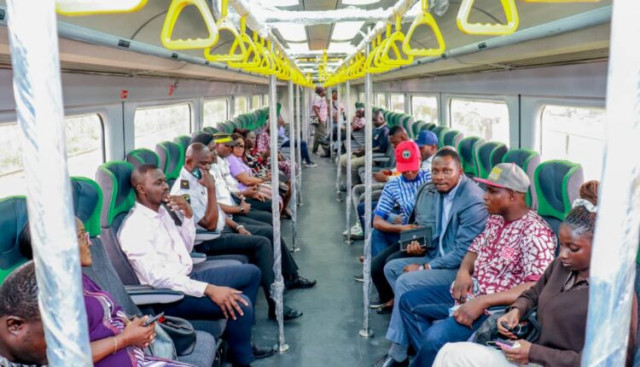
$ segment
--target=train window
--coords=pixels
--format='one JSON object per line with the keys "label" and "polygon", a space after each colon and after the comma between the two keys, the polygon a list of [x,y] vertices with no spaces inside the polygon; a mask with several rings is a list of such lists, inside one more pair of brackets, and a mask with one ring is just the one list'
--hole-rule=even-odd
{"label": "train window", "polygon": [[262,105],[263,107],[267,107],[269,102],[269,98],[268,94],[264,94],[262,99]]}
{"label": "train window", "polygon": [[[89,115],[73,116],[65,118],[65,133],[69,175],[93,178],[98,166],[104,163],[104,137],[102,120],[98,114]],[[25,194],[26,190],[24,182],[25,178],[23,169],[21,139],[17,123],[0,125],[0,197]]]}
{"label": "train window", "polygon": [[496,141],[509,144],[509,112],[506,103],[494,101],[480,101],[460,99],[452,99],[450,103],[450,114],[451,128],[460,131],[466,136],[478,136],[488,141]]}
{"label": "train window", "polygon": [[391,94],[390,97],[390,110],[400,112],[404,112],[405,108],[404,104],[405,102],[405,98],[404,94]]}
{"label": "train window", "polygon": [[251,108],[252,110],[257,109],[261,106],[261,95],[253,95],[252,97]]}
{"label": "train window", "polygon": [[220,99],[208,100],[204,102],[203,127],[211,126],[212,127],[216,127],[218,123],[223,122],[228,120],[228,99],[224,98]]}
{"label": "train window", "polygon": [[378,107],[387,108],[386,103],[386,95],[382,93],[378,93],[377,95],[376,93],[376,105],[374,106]]}
{"label": "train window", "polygon": [[246,97],[240,96],[234,98],[234,117],[244,113],[248,112],[248,98]]}
{"label": "train window", "polygon": [[191,117],[191,111],[188,103],[167,106],[147,108],[140,108],[135,111],[134,122],[134,145],[136,149],[141,148],[147,148],[155,151],[155,145],[160,142],[168,140],[172,141],[177,135],[190,135]]}
{"label": "train window", "polygon": [[365,101],[365,94],[364,92],[360,92],[358,95],[358,101],[364,103]]}
{"label": "train window", "polygon": [[606,134],[605,123],[605,110],[601,108],[589,108],[553,105],[545,105],[541,114],[541,137],[540,152],[543,160],[556,159],[565,159],[582,164],[584,171],[585,180],[596,179],[601,180],[602,165],[605,148],[605,138]]}
{"label": "train window", "polygon": [[428,96],[412,96],[411,100],[412,110],[412,115],[416,121],[420,120],[424,121],[428,123],[438,123],[438,119],[437,98]]}

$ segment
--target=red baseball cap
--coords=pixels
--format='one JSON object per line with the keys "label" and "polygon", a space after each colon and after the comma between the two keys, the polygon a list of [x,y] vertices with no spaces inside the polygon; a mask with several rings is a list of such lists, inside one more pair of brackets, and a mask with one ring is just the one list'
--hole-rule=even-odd
{"label": "red baseball cap", "polygon": [[416,171],[420,169],[421,157],[420,151],[418,145],[410,140],[402,142],[397,146],[395,150],[396,162],[396,170],[401,173],[409,171]]}

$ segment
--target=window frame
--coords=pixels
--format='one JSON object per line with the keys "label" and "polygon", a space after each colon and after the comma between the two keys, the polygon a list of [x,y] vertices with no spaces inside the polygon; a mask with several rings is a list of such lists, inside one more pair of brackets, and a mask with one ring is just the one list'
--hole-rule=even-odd
{"label": "window frame", "polygon": [[414,115],[414,97],[419,97],[434,98],[436,102],[436,122],[429,122],[438,125],[440,124],[441,116],[441,112],[440,95],[435,93],[412,93],[407,95],[409,104],[409,114],[416,120],[424,120],[421,118],[419,118]]}
{"label": "window frame", "polygon": [[[517,101],[517,96],[496,95],[458,94],[447,94],[442,97],[446,103],[446,112],[445,110],[446,121],[445,126],[452,130],[456,129],[452,126],[453,122],[452,104],[454,100],[460,100],[472,102],[487,103],[499,103],[503,104],[507,107],[508,127],[509,128],[507,141],[501,141],[492,137],[491,141],[495,141],[503,143],[510,148],[520,147],[519,137],[520,133],[519,111]],[[514,104],[516,108],[511,108]],[[514,141],[514,136],[516,137],[516,141]]]}
{"label": "window frame", "polygon": [[[389,105],[387,109],[394,112],[406,113],[407,95],[404,93],[396,92],[398,93],[391,92],[389,94],[388,92],[388,97]],[[397,110],[393,109],[393,104],[392,100],[393,96],[401,96],[402,98],[402,108],[401,110]]]}
{"label": "window frame", "polygon": [[[236,118],[237,117],[241,114],[248,113],[251,109],[250,105],[251,101],[251,100],[250,96],[244,95],[238,95],[233,97],[233,114],[232,118]],[[238,113],[236,106],[237,101],[242,98],[245,99],[246,103],[245,102],[246,107],[246,111],[242,112],[243,113]]]}
{"label": "window frame", "polygon": [[[131,113],[130,117],[131,125],[128,130],[131,134],[131,138],[124,137],[125,143],[125,152],[129,152],[130,150],[141,149],[136,147],[135,118],[136,112],[141,109],[148,109],[168,107],[186,104],[189,109],[189,131],[186,135],[190,135],[196,130],[194,124],[196,120],[194,114],[196,111],[194,105],[194,100],[190,99],[186,99],[182,100],[165,100],[164,103],[159,103],[158,101],[137,103],[126,106]],[[127,148],[127,141],[132,144],[131,149]]]}
{"label": "window frame", "polygon": [[[217,101],[221,101],[221,100],[225,101],[225,116],[226,116],[223,122],[226,121],[230,120],[229,118],[230,112],[229,114],[230,104],[230,98],[228,97],[214,97],[216,98],[211,98],[203,99],[202,104],[202,129],[203,129],[209,125],[205,125],[205,104],[208,102]],[[215,128],[217,126],[210,126]]]}

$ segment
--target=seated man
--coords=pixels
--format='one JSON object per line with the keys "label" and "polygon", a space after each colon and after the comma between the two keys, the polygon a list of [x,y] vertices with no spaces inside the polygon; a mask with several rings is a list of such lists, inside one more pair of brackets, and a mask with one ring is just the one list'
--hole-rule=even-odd
{"label": "seated man", "polygon": [[[422,259],[410,258],[395,259],[386,264],[384,272],[397,300],[410,289],[429,286],[450,285],[455,278],[458,269],[471,243],[484,229],[488,215],[483,200],[484,191],[463,174],[460,158],[456,151],[449,149],[441,149],[434,157],[431,172],[434,184],[438,192],[435,202],[436,227],[434,232],[437,236],[437,250],[429,251]],[[387,332],[387,339],[393,342],[388,354],[379,360],[376,366],[403,366],[407,364],[408,337],[404,328],[397,303],[393,306],[391,322]]]}
{"label": "seated man", "polygon": [[[520,294],[534,285],[554,258],[556,243],[555,234],[544,220],[526,205],[526,195],[530,182],[525,172],[512,162],[495,165],[487,179],[475,179],[488,187],[484,198],[490,217],[484,230],[473,242],[463,260],[452,287],[445,285],[414,289],[405,293],[399,301],[400,312],[411,343],[418,353],[411,366],[431,366],[439,350],[445,343],[466,341],[487,317],[486,309],[496,306],[507,306],[514,302]],[[454,310],[453,315],[447,318],[450,306]],[[433,322],[445,318],[443,322],[433,324]]]}
{"label": "seated man", "polygon": [[[183,196],[169,196],[169,190],[164,173],[153,165],[141,165],[134,170],[131,177],[131,183],[136,193],[136,202],[134,207],[124,220],[118,234],[118,238],[123,251],[131,264],[141,284],[159,288],[167,288],[185,293],[185,298],[177,302],[163,306],[162,310],[168,314],[191,319],[204,319],[217,320],[223,318],[229,318],[225,333],[230,349],[230,357],[235,366],[248,366],[255,358],[272,352],[251,347],[251,331],[254,318],[253,307],[260,281],[260,271],[256,266],[247,264],[235,265],[214,268],[208,267],[206,262],[195,267],[190,256],[196,234],[193,211]],[[177,226],[169,211],[181,213],[183,219],[181,225]]]}
{"label": "seated man", "polygon": [[420,149],[422,163],[421,164],[421,170],[431,172],[431,167],[433,159],[438,150],[438,139],[435,133],[431,131],[427,130],[422,130],[419,134],[416,142]]}
{"label": "seated man", "polygon": [[366,121],[364,115],[365,117],[365,112],[364,108],[358,108],[352,120],[351,124],[351,128],[353,132],[359,131],[364,129]]}
{"label": "seated man", "polygon": [[[389,146],[387,154],[384,158],[388,157],[388,161],[384,163],[384,166],[377,166],[373,167],[373,180],[383,184],[396,177],[397,177],[394,172],[396,161],[395,150],[398,145],[402,142],[410,140],[406,130],[400,126],[394,126],[389,131]],[[365,167],[361,167],[359,170],[359,175],[361,176],[361,180],[364,180]]]}
{"label": "seated man", "polygon": [[[382,110],[376,110],[373,115],[373,124],[375,128],[373,132],[372,151],[374,153],[387,153],[388,143],[389,128],[386,123]],[[352,153],[352,157],[347,157],[345,154],[340,157],[340,163],[344,178],[346,174],[347,159],[351,159],[351,170],[353,182],[354,185],[361,183],[358,174],[358,169],[364,166],[365,162],[365,152],[364,147],[359,150]]]}
{"label": "seated man", "polygon": [[[418,227],[407,222],[414,208],[415,195],[419,187],[431,179],[430,175],[420,170],[420,154],[418,146],[413,141],[405,141],[398,145],[395,153],[396,159],[396,170],[401,173],[400,177],[389,182],[384,188],[377,204],[374,214],[372,238],[372,257],[398,241],[400,232]],[[395,206],[400,208],[401,213],[393,223],[387,221]]]}
{"label": "seated man", "polygon": [[6,278],[0,287],[0,366],[14,367],[25,366],[38,366],[47,364],[46,345],[43,325],[38,305],[38,288],[36,280],[34,262],[29,262],[12,271],[10,275]]}
{"label": "seated man", "polygon": [[[210,173],[210,167],[211,153],[206,146],[200,143],[194,143],[189,146],[186,153],[186,159],[179,178],[172,189],[173,195],[188,195],[191,201],[193,210],[198,226],[207,230],[220,233],[219,237],[207,240],[197,245],[197,249],[210,255],[239,254],[247,255],[252,263],[256,264],[262,272],[262,284],[269,308],[269,318],[275,319],[275,304],[271,297],[270,289],[275,277],[273,270],[273,228],[268,224],[248,219],[245,226],[236,222],[221,209],[217,202],[216,185]],[[297,273],[297,266],[286,249],[286,244],[281,244],[283,261],[283,273],[286,279],[296,286],[309,288],[315,284],[308,280],[300,277]],[[284,319],[289,320],[302,316],[301,312],[285,306]],[[196,175],[200,175],[202,179],[197,179]]]}

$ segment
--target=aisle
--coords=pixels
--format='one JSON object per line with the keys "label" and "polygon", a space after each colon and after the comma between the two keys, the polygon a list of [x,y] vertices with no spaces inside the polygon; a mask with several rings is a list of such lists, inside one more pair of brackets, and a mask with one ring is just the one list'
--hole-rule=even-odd
{"label": "aisle", "polygon": [[[362,253],[362,240],[350,246],[344,242],[341,234],[344,230],[344,202],[338,204],[335,193],[335,167],[328,159],[314,158],[319,167],[303,169],[303,192],[304,204],[299,209],[298,233],[299,245],[302,249],[294,255],[304,276],[319,281],[315,288],[307,290],[295,290],[284,294],[288,304],[305,312],[301,318],[285,323],[285,336],[290,349],[287,353],[256,362],[252,365],[261,366],[321,367],[326,366],[370,366],[387,348],[388,342],[383,338],[389,318],[372,313],[370,322],[376,336],[371,339],[362,339],[357,335],[362,325],[362,284],[354,281],[352,276],[362,271],[356,257]],[[267,314],[264,298],[261,293],[258,298],[257,323],[253,339],[260,345],[272,344],[276,339],[277,326],[275,322],[265,319]],[[284,221],[282,228],[286,241],[290,245],[290,221]],[[375,289],[372,293],[372,299],[377,299]]]}

